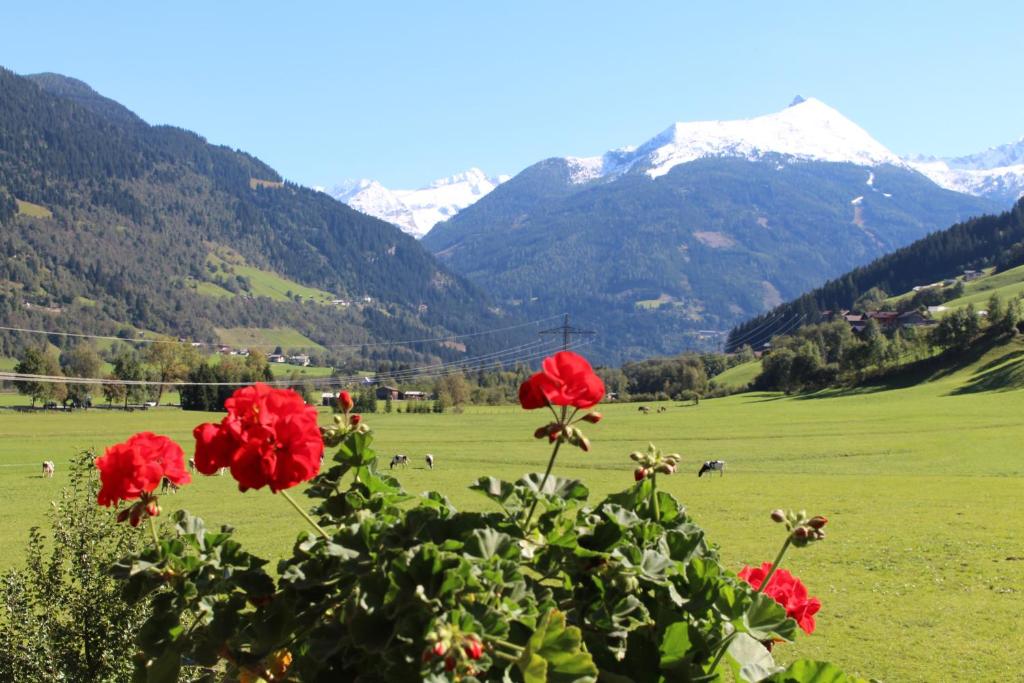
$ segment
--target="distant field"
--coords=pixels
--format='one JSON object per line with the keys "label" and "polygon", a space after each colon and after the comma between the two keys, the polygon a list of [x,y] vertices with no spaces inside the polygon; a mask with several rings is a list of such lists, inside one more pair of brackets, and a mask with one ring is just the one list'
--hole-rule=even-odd
{"label": "distant field", "polygon": [[742,389],[749,385],[761,373],[761,363],[758,359],[750,362],[735,366],[712,378],[711,382],[715,385],[735,389]]}
{"label": "distant field", "polygon": [[16,199],[17,210],[19,214],[37,218],[48,218],[52,217],[52,212],[44,206],[26,201]]}
{"label": "distant field", "polygon": [[[207,262],[219,268],[226,264],[235,274],[250,278],[252,296],[263,296],[279,301],[290,301],[295,294],[318,303],[329,304],[336,297],[329,292],[306,286],[272,272],[260,269],[244,263],[244,259],[233,253],[225,253],[222,249],[222,253],[208,255]],[[222,292],[233,297],[231,292],[213,283],[210,287],[203,288],[200,293],[216,296],[223,296]]]}
{"label": "distant field", "polygon": [[[827,542],[791,554],[786,564],[823,602],[816,633],[775,649],[781,660],[800,657],[829,658],[853,673],[889,681],[1004,681],[1019,680],[1024,586],[1024,516],[1020,513],[1024,484],[1024,391],[1002,390],[1003,381],[1024,370],[1024,342],[993,349],[968,368],[907,389],[870,389],[795,397],[754,392],[683,407],[666,401],[667,413],[640,414],[632,404],[608,404],[603,422],[586,428],[594,447],[587,455],[571,449],[561,456],[555,473],[584,479],[595,498],[633,483],[628,452],[651,442],[683,456],[682,472],[664,482],[722,547],[723,560],[732,569],[772,559],[779,531],[767,518],[773,507],[803,508],[830,517]],[[407,453],[413,466],[395,473],[410,491],[440,490],[460,508],[485,509],[488,502],[465,487],[483,473],[509,479],[543,469],[549,450],[531,435],[545,415],[508,406],[468,409],[462,415],[368,415],[380,454]],[[27,414],[0,410],[0,539],[7,549],[0,566],[19,563],[28,527],[39,523],[66,477],[66,462],[77,447],[104,447],[144,428],[171,435],[191,451],[193,425],[220,416],[161,409],[151,411]],[[166,511],[183,505],[214,523],[234,523],[240,539],[261,555],[286,553],[302,524],[285,502],[264,491],[238,494],[230,477],[203,478],[163,501]],[[699,463],[713,457],[728,461],[726,475],[696,479]],[[58,461],[54,480],[39,479],[39,462],[49,457]],[[421,458],[427,450],[437,456],[437,469],[426,471]]]}
{"label": "distant field", "polygon": [[309,367],[296,366],[284,363],[272,363],[268,365],[276,378],[287,378],[296,373],[303,377],[317,378],[326,377],[330,377],[333,372],[333,368],[307,366]]}
{"label": "distant field", "polygon": [[285,348],[298,348],[323,350],[322,346],[316,343],[292,328],[256,328],[238,327],[236,328],[215,328],[216,333],[223,344],[237,348],[255,348],[267,352],[279,345]]}
{"label": "distant field", "polygon": [[1024,293],[1024,265],[997,274],[966,283],[964,296],[950,301],[944,304],[948,309],[953,310],[973,304],[976,309],[982,310],[988,308],[988,302],[993,293],[997,293],[1004,302],[1017,297]]}

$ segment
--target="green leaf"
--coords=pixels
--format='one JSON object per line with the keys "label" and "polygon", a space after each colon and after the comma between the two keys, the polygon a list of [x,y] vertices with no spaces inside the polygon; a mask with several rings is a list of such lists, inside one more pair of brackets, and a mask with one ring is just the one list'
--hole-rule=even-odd
{"label": "green leaf", "polygon": [[177,683],[181,662],[180,654],[175,649],[167,648],[158,658],[147,663],[146,676],[147,683]]}
{"label": "green leaf", "polygon": [[497,503],[509,514],[514,514],[521,511],[524,507],[523,501],[518,494],[515,484],[492,477],[482,477],[468,487],[481,493]]}
{"label": "green leaf", "polygon": [[753,682],[760,681],[773,674],[782,670],[782,666],[777,665],[768,649],[759,641],[744,633],[737,633],[727,650],[735,677],[739,680]]}
{"label": "green leaf", "polygon": [[796,633],[797,623],[787,616],[784,608],[772,598],[762,593],[754,594],[752,602],[744,612],[737,627],[759,641],[768,640],[777,637],[792,641]]}
{"label": "green leaf", "polygon": [[689,635],[689,624],[685,622],[675,622],[666,628],[659,648],[661,668],[671,670],[684,662],[691,648],[691,641]]}
{"label": "green leaf", "polygon": [[513,539],[508,535],[497,531],[491,528],[474,529],[465,546],[465,550],[468,554],[485,559],[496,557],[507,559],[513,559],[519,555],[518,547]]}
{"label": "green leaf", "polygon": [[774,674],[763,680],[767,683],[865,683],[864,679],[849,676],[831,663],[811,660],[797,660],[783,671]]}
{"label": "green leaf", "polygon": [[582,649],[582,637],[579,628],[566,626],[565,615],[557,610],[551,610],[544,617],[536,630],[527,643],[524,651],[517,664],[525,683],[596,683],[598,670],[590,654]]}
{"label": "green leaf", "polygon": [[549,476],[542,489],[543,474],[531,473],[520,479],[519,483],[530,492],[543,497],[565,500],[585,501],[589,495],[589,490],[580,480]]}

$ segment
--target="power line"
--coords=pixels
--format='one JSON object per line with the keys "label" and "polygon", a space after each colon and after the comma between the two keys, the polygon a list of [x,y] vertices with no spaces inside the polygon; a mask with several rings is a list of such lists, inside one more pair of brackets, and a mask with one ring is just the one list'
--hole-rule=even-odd
{"label": "power line", "polygon": [[[535,320],[508,326],[469,333],[447,335],[446,336],[416,339],[357,343],[321,346],[331,349],[390,346],[449,341],[498,333],[535,325],[555,319],[563,314],[559,314]],[[200,345],[206,347],[219,347],[223,344],[208,342],[187,342],[171,339],[124,338],[116,336],[44,330],[9,326],[0,326],[0,331],[4,331],[62,337],[118,341],[130,343],[152,344],[156,343]],[[250,344],[254,347],[283,346],[296,346],[292,344],[284,345],[270,342],[263,344]]]}
{"label": "power line", "polygon": [[569,315],[567,312],[564,316],[564,320],[562,325],[558,327],[540,331],[538,334],[543,335],[562,334],[562,350],[568,350],[572,334],[578,335],[591,336],[597,334],[594,331],[577,328],[570,325],[569,320]]}
{"label": "power line", "polygon": [[[230,387],[247,386],[261,383],[273,386],[291,386],[299,381],[317,386],[338,387],[363,381],[365,376],[289,379],[279,379],[264,381],[238,382],[200,382],[145,380],[126,380],[110,378],[69,377],[63,376],[8,372],[0,372],[0,381],[24,381],[48,383],[137,386],[226,386]],[[542,357],[553,352],[554,348],[528,348],[542,346],[542,342],[533,342],[503,351],[445,364],[438,364],[407,369],[391,374],[386,373],[375,376],[375,383],[382,379],[396,380],[416,377],[433,377],[449,372],[455,367],[465,367],[473,363],[481,363],[476,367],[468,367],[476,370],[497,368],[512,362],[521,362]],[[573,343],[572,348],[581,348],[593,342]],[[507,354],[510,358],[501,358]]]}

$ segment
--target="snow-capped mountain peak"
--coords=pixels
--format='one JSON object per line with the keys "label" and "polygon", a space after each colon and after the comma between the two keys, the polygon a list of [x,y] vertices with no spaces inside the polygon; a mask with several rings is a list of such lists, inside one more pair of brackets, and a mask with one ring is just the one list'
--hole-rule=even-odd
{"label": "snow-capped mountain peak", "polygon": [[437,223],[447,219],[492,191],[499,184],[509,179],[507,175],[488,177],[482,170],[474,167],[464,172],[436,180],[421,188],[413,190],[390,190],[377,181],[365,179],[344,182],[334,187],[329,193],[337,199],[360,211],[395,224],[404,231],[418,238],[422,237]]}
{"label": "snow-capped mountain peak", "polygon": [[993,147],[975,154],[952,158],[940,158],[925,156],[907,157],[911,166],[944,188],[964,193],[1012,202],[1024,196],[1024,137],[1016,142]]}
{"label": "snow-capped mountain peak", "polygon": [[905,166],[900,158],[839,112],[817,99],[797,97],[787,108],[775,113],[749,119],[722,121],[677,122],[638,147],[615,150],[598,157],[568,157],[568,161],[573,182],[585,182],[596,178],[616,175],[635,168],[643,169],[650,178],[657,178],[678,165],[706,157],[736,157],[756,159],[775,154],[806,161],[847,162],[867,166],[889,164]]}

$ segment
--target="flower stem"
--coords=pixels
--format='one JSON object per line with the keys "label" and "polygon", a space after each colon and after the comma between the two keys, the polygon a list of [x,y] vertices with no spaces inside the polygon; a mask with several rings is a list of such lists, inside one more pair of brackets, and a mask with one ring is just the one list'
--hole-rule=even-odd
{"label": "flower stem", "polygon": [[755,593],[760,593],[764,591],[773,575],[781,562],[792,541],[792,533],[786,539],[775,559],[769,571]]}
{"label": "flower stem", "polygon": [[161,548],[158,531],[157,532],[156,523],[154,517],[148,517],[149,525],[156,548],[159,552]]}
{"label": "flower stem", "polygon": [[496,637],[490,636],[486,638],[487,640],[520,652],[524,650],[524,647]]}
{"label": "flower stem", "polygon": [[303,509],[295,501],[285,490],[281,490],[280,493],[300,514],[324,539],[329,541],[331,538],[325,530],[317,524],[315,520]]}
{"label": "flower stem", "polygon": [[708,673],[711,674],[715,673],[719,664],[727,651],[729,646],[734,638],[738,635],[738,631],[732,631],[722,642],[717,653],[715,658],[712,662],[710,669]]}
{"label": "flower stem", "polygon": [[560,437],[556,442],[545,472],[540,484],[537,497],[535,497],[530,509],[524,525],[524,530],[529,528],[529,524],[539,501],[540,493],[544,488],[549,477],[561,443]]}
{"label": "flower stem", "polygon": [[652,515],[655,521],[660,523],[660,506],[658,505],[657,494],[657,487],[656,482],[657,478],[657,474],[655,473],[651,475],[651,484],[652,488],[650,498],[650,503],[652,510]]}

